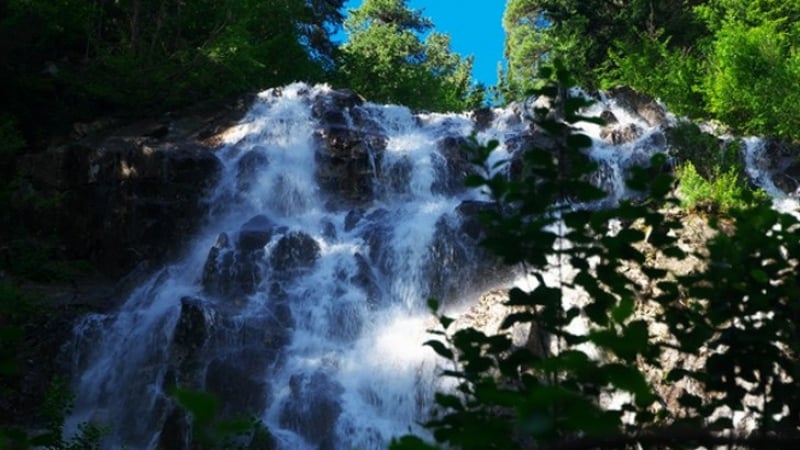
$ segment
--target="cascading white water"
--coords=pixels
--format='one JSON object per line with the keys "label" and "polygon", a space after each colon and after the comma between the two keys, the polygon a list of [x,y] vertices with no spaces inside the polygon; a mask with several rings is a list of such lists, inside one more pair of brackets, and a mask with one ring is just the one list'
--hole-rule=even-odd
{"label": "cascading white water", "polygon": [[[439,384],[435,354],[421,345],[432,322],[424,302],[428,296],[438,296],[454,305],[458,299],[473,299],[501,278],[487,279],[492,266],[464,226],[463,205],[482,199],[481,193],[460,188],[466,161],[458,156],[459,140],[476,131],[479,141],[500,140],[491,160],[509,159],[514,139],[527,133],[530,125],[512,108],[494,110],[490,123],[481,126],[467,114],[413,114],[404,107],[354,103],[346,107],[328,108],[338,95],[329,88],[296,84],[262,93],[240,124],[227,132],[225,144],[217,151],[224,164],[222,179],[209,197],[208,223],[181,260],[161,270],[134,292],[116,313],[88,315],[79,323],[66,352],[72,357],[76,406],[67,424],[74,430],[80,422],[93,421],[110,426],[107,446],[136,449],[165,448],[185,441],[185,422],[166,392],[174,386],[207,391],[220,397],[224,414],[246,413],[262,419],[281,449],[383,449],[392,437],[411,432],[425,434],[417,423],[426,417]],[[611,110],[623,126],[635,126],[642,132],[623,144],[609,144],[598,127],[584,127],[595,143],[589,155],[602,164],[599,181],[615,200],[625,194],[624,169],[664,150],[663,129],[632,115],[606,98],[588,114]]]}

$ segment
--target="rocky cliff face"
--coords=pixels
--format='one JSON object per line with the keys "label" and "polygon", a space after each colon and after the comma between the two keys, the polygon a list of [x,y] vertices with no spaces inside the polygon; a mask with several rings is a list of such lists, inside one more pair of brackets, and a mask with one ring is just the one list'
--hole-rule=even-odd
{"label": "rocky cliff face", "polygon": [[242,116],[247,99],[228,104],[206,105],[157,119],[140,121],[123,127],[110,120],[96,130],[84,130],[88,135],[69,143],[53,147],[41,152],[22,156],[17,164],[21,182],[16,195],[29,200],[21,208],[19,220],[32,230],[41,230],[59,235],[69,257],[88,260],[104,273],[116,277],[125,274],[142,261],[161,262],[175,253],[195,231],[207,208],[202,200],[218,178],[221,165],[214,152],[218,142],[216,136]]}

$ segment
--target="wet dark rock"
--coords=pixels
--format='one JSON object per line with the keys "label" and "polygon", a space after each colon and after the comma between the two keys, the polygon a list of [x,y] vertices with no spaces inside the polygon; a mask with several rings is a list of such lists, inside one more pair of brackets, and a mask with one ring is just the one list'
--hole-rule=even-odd
{"label": "wet dark rock", "polygon": [[241,156],[237,163],[237,173],[236,177],[238,190],[245,190],[249,189],[254,181],[255,181],[259,171],[265,168],[269,165],[269,158],[267,154],[267,149],[259,146],[252,149],[248,152]]}
{"label": "wet dark rock", "polygon": [[181,348],[188,354],[194,354],[204,345],[209,336],[208,324],[204,307],[201,299],[186,296],[180,299],[181,307],[180,316],[173,335],[173,344]]}
{"label": "wet dark rock", "polygon": [[310,375],[306,374],[297,374],[290,377],[289,385],[290,389],[290,396],[282,408],[279,419],[280,426],[290,429],[298,433],[314,446],[319,446],[325,442],[332,442],[335,438],[335,426],[341,411],[339,400],[342,390],[341,386],[335,383],[324,373],[318,372]]}
{"label": "wet dark rock", "polygon": [[367,301],[370,306],[374,306],[378,304],[382,297],[382,288],[377,275],[374,271],[371,265],[365,256],[360,253],[355,253],[354,256],[356,263],[357,272],[350,278],[350,282],[364,290],[367,296]]}
{"label": "wet dark rock", "polygon": [[339,89],[333,90],[326,94],[318,96],[314,99],[314,103],[312,107],[312,113],[315,117],[323,119],[330,113],[341,113],[342,111],[349,110],[355,107],[364,105],[365,99],[350,89]]}
{"label": "wet dark rock", "polygon": [[267,389],[261,372],[248,370],[240,364],[242,359],[239,354],[231,357],[216,359],[209,364],[206,370],[205,383],[205,388],[207,392],[215,396],[220,402],[220,409],[218,413],[223,417],[227,418],[256,416],[265,408],[268,399]]}
{"label": "wet dark rock", "polygon": [[646,122],[651,126],[663,126],[667,124],[667,119],[666,110],[651,97],[645,94],[640,93],[629,87],[625,86],[621,86],[613,88],[608,91],[608,96],[614,99],[619,106],[625,109],[632,115],[640,118]]}
{"label": "wet dark rock", "polygon": [[191,441],[191,428],[189,419],[186,412],[181,408],[174,405],[161,429],[156,449],[161,450],[189,449]]}
{"label": "wet dark rock", "polygon": [[256,215],[242,225],[238,233],[237,246],[240,251],[249,252],[262,249],[271,240],[274,224],[269,218],[263,215]]}
{"label": "wet dark rock", "polygon": [[600,137],[605,140],[605,141],[614,145],[618,145],[632,142],[639,138],[642,134],[643,130],[634,124],[629,124],[625,125],[614,125],[603,128],[600,133]]}
{"label": "wet dark rock", "polygon": [[322,235],[327,239],[334,242],[337,238],[337,233],[336,226],[330,221],[326,219],[321,223],[322,231]]}
{"label": "wet dark rock", "polygon": [[179,319],[173,332],[173,337],[169,355],[169,368],[163,380],[164,388],[169,389],[180,386],[185,387],[199,387],[199,373],[203,366],[203,353],[211,334],[211,322],[202,300],[194,297],[182,297],[181,302],[181,307]]}
{"label": "wet dark rock", "polygon": [[470,113],[470,119],[475,123],[475,127],[476,131],[482,131],[488,129],[491,125],[494,119],[494,111],[488,107],[477,109]]}
{"label": "wet dark rock", "polygon": [[800,193],[800,160],[797,156],[800,152],[800,146],[780,141],[773,139],[769,139],[764,145],[763,155],[760,162],[764,170],[768,173],[776,187],[787,194],[796,194]]}
{"label": "wet dark rock", "polygon": [[387,248],[387,244],[391,241],[392,237],[393,229],[388,220],[389,215],[389,211],[382,208],[378,208],[368,214],[365,218],[366,224],[362,226],[362,237],[369,248],[368,255],[369,260],[379,273],[387,274],[391,272],[392,266],[392,262],[390,253]]}
{"label": "wet dark rock", "polygon": [[600,118],[605,121],[606,125],[613,125],[618,123],[619,122],[617,118],[613,113],[613,112],[609,110],[605,110],[600,114]]}
{"label": "wet dark rock", "polygon": [[381,185],[385,192],[396,194],[405,194],[409,192],[411,176],[413,168],[413,163],[408,157],[404,156],[388,164],[386,164],[381,174]]}
{"label": "wet dark rock", "polygon": [[314,132],[317,143],[317,151],[315,157],[317,165],[317,171],[316,176],[323,191],[346,204],[361,204],[372,200],[375,192],[375,181],[380,175],[378,170],[381,166],[381,159],[387,143],[385,136],[342,127],[324,127]]}
{"label": "wet dark rock", "polygon": [[263,278],[261,264],[264,254],[262,245],[258,247],[258,243],[268,240],[263,231],[255,231],[246,235],[244,243],[253,246],[248,248],[234,247],[226,233],[220,234],[215,244],[210,250],[203,269],[202,284],[206,293],[216,296],[231,299],[252,294]]}
{"label": "wet dark rock", "polygon": [[438,141],[437,146],[438,151],[441,156],[433,161],[437,174],[436,180],[432,186],[432,192],[437,193],[452,195],[465,189],[464,180],[466,176],[475,173],[475,168],[469,161],[466,148],[470,145],[466,137],[459,137],[449,136]]}
{"label": "wet dark rock", "polygon": [[377,172],[387,141],[380,125],[360,108],[365,100],[354,92],[346,90],[333,90],[325,94],[317,96],[312,107],[312,115],[319,120],[320,126],[314,133],[317,149],[315,157],[317,164],[317,177],[322,188],[338,201],[333,203],[359,204],[372,200],[374,193],[374,180],[379,176]]}
{"label": "wet dark rock", "polygon": [[[504,269],[499,260],[477,244],[480,244],[464,233],[463,223],[458,217],[444,216],[436,223],[436,230],[432,240],[425,273],[429,278],[429,291],[426,295],[447,302],[457,300],[470,293],[499,281]],[[462,209],[468,210],[469,206]]]}
{"label": "wet dark rock", "polygon": [[269,259],[272,268],[277,271],[284,272],[310,268],[320,256],[320,246],[312,237],[305,233],[298,231],[292,231],[282,237],[275,245]]}
{"label": "wet dark rock", "polygon": [[344,229],[346,233],[354,229],[361,220],[364,214],[364,209],[355,209],[350,211],[349,211],[344,220]]}

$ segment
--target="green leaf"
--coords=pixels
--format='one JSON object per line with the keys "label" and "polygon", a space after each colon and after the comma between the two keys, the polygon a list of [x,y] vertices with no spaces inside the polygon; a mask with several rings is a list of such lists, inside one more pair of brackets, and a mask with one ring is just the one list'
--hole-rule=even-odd
{"label": "green leaf", "polygon": [[171,395],[181,406],[189,412],[197,422],[205,424],[210,423],[218,410],[219,403],[215,396],[209,393],[179,388],[172,389]]}
{"label": "green leaf", "polygon": [[439,321],[442,326],[445,330],[456,320],[450,317],[443,315],[439,317]]}
{"label": "green leaf", "polygon": [[702,407],[702,399],[695,395],[691,394],[685,391],[678,400],[681,406],[689,408],[698,409]]}
{"label": "green leaf", "polygon": [[567,137],[567,145],[571,148],[584,148],[591,147],[593,141],[589,137],[583,134],[572,134]]}
{"label": "green leaf", "polygon": [[479,175],[474,174],[470,174],[464,177],[464,185],[471,188],[480,187],[486,184],[487,180],[483,177]]}
{"label": "green leaf", "polygon": [[520,313],[514,313],[510,314],[504,319],[499,328],[500,330],[504,330],[509,328],[519,323],[528,323],[532,322],[537,318],[534,314],[527,312]]}
{"label": "green leaf", "polygon": [[453,352],[448,348],[441,342],[436,340],[429,340],[422,344],[424,346],[428,346],[432,348],[437,354],[447,359],[452,360],[454,356]]}
{"label": "green leaf", "polygon": [[601,367],[607,373],[609,383],[620,389],[630,392],[635,396],[636,404],[640,407],[646,407],[653,403],[656,398],[652,392],[650,387],[643,374],[636,367],[613,363]]}
{"label": "green leaf", "polygon": [[769,284],[769,277],[766,272],[758,268],[754,268],[750,270],[750,276],[757,282],[761,284]]}
{"label": "green leaf", "polygon": [[617,306],[612,309],[612,317],[614,321],[621,324],[633,314],[635,307],[635,301],[633,297],[629,296],[624,296],[620,301]]}
{"label": "green leaf", "polygon": [[460,398],[454,395],[448,394],[438,393],[438,391],[435,395],[435,400],[437,404],[441,406],[446,408],[450,408],[459,411],[464,411],[464,407]]}

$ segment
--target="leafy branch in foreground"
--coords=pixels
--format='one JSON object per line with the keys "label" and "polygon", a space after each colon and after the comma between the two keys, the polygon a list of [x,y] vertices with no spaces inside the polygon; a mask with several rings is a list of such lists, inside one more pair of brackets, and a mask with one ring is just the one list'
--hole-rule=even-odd
{"label": "leafy branch in foreground", "polygon": [[[661,155],[652,159],[650,167],[634,169],[628,185],[643,194],[603,211],[592,206],[604,194],[586,181],[594,167],[582,151],[591,141],[575,131],[574,124],[587,119],[579,114],[586,101],[566,96],[570,80],[565,71],[557,67],[554,82],[534,93],[553,98],[558,118],[545,108],[535,110],[534,124],[560,144],[553,149],[527,148],[520,176],[513,177],[485,164],[496,143],[481,145],[472,140],[476,158],[484,172],[467,180],[469,185],[486,189],[498,206],[482,213],[487,235],[484,244],[509,264],[522,264],[535,287],[530,290],[512,289],[505,304],[514,308],[495,335],[470,327],[458,329],[454,319],[437,312],[440,327],[427,344],[454,367],[441,375],[455,380],[455,389],[436,394],[437,411],[425,425],[440,445],[463,449],[688,448],[725,445],[737,448],[781,448],[800,439],[800,391],[795,382],[800,375],[798,358],[800,311],[797,268],[800,243],[791,237],[798,227],[796,218],[776,212],[763,202],[728,213],[734,223],[709,222],[713,238],[690,249],[680,247],[678,239],[686,226],[668,211],[676,201],[667,197],[674,184]],[[393,442],[394,450],[438,448],[412,435]],[[515,345],[508,330],[522,326],[529,328],[527,343]],[[666,269],[655,262],[667,260],[686,270]]]}

